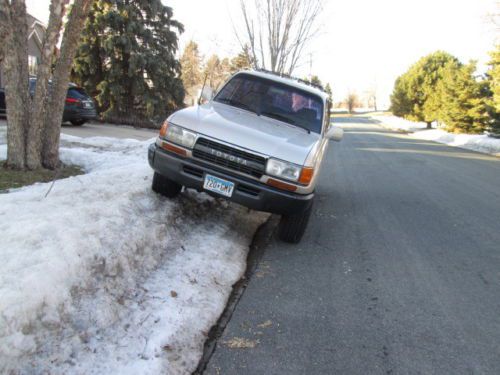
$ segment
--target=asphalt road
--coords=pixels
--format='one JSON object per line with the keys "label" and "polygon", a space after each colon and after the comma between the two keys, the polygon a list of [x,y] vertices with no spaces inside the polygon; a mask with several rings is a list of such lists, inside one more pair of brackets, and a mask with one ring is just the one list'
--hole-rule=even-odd
{"label": "asphalt road", "polygon": [[330,148],[317,192],[314,213],[303,241],[298,245],[289,245],[272,240],[235,311],[205,372],[213,374],[500,374],[500,159],[435,143],[411,139],[404,135],[382,129],[366,118],[340,119],[346,132],[344,140]]}

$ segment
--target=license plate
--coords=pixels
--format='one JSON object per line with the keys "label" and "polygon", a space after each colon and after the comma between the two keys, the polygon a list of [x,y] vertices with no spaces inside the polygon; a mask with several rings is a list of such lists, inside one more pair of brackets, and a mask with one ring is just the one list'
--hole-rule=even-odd
{"label": "license plate", "polygon": [[233,192],[234,187],[234,183],[211,175],[206,174],[204,182],[204,189],[220,194],[227,197],[231,197]]}
{"label": "license plate", "polygon": [[84,108],[92,108],[92,103],[88,102],[84,102]]}

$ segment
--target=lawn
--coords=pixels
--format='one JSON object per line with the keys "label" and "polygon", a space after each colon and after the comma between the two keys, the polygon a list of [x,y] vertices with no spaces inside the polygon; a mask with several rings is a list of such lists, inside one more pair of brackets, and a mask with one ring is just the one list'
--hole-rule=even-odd
{"label": "lawn", "polygon": [[61,169],[53,171],[43,169],[31,171],[18,171],[7,169],[1,166],[6,162],[0,159],[0,192],[4,192],[6,190],[31,185],[38,182],[50,182],[56,179],[60,179],[85,173],[82,169],[77,166],[71,165],[63,165]]}

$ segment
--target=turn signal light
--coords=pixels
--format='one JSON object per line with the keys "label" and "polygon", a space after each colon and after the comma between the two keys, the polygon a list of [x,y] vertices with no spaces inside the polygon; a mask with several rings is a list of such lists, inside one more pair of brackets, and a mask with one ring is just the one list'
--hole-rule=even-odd
{"label": "turn signal light", "polygon": [[313,177],[314,173],[314,168],[307,167],[303,167],[298,182],[305,185],[308,185],[311,181]]}
{"label": "turn signal light", "polygon": [[269,178],[267,181],[267,184],[271,186],[275,187],[279,189],[291,191],[295,191],[297,190],[297,186]]}
{"label": "turn signal light", "polygon": [[164,137],[166,135],[168,126],[168,122],[166,120],[162,125],[160,129],[159,135],[160,137]]}
{"label": "turn signal light", "polygon": [[181,156],[187,156],[187,153],[185,149],[178,147],[168,143],[163,142],[161,147],[168,151],[175,153]]}

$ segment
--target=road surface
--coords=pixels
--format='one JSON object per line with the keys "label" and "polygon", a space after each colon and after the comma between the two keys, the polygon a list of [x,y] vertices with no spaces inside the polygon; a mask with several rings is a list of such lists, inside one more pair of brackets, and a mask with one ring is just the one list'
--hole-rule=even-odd
{"label": "road surface", "polygon": [[298,245],[289,245],[272,240],[220,340],[204,374],[267,374],[500,374],[500,159],[431,142],[423,141],[380,128],[368,118],[339,119],[346,132],[344,140],[330,147],[317,191],[314,213],[303,241]]}

